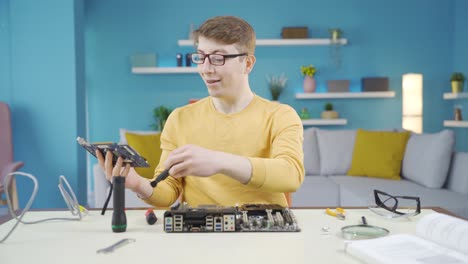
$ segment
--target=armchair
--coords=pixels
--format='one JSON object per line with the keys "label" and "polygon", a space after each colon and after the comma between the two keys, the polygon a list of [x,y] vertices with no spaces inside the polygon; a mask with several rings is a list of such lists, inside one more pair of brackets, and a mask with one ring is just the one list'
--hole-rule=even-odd
{"label": "armchair", "polygon": [[10,110],[8,105],[4,102],[0,102],[0,205],[6,205],[7,203],[6,197],[4,193],[7,187],[11,198],[13,210],[17,210],[19,208],[18,197],[15,178],[13,176],[10,185],[6,186],[4,180],[7,174],[14,172],[21,168],[25,164],[22,162],[13,162],[13,144],[12,139],[11,116]]}

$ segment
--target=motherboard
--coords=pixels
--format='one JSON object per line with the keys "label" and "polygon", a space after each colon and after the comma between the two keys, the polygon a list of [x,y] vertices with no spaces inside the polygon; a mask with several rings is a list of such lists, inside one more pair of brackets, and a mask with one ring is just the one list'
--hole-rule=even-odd
{"label": "motherboard", "polygon": [[137,151],[130,146],[125,144],[119,144],[111,142],[105,142],[89,143],[81,137],[77,137],[77,142],[91,154],[96,157],[96,151],[98,149],[105,158],[107,151],[111,151],[113,154],[113,167],[117,163],[117,159],[122,156],[123,160],[124,165],[128,163],[132,167],[150,167],[150,165],[145,158],[140,155]]}
{"label": "motherboard", "polygon": [[164,230],[169,233],[182,232],[299,232],[300,228],[294,215],[290,209],[274,204],[247,204],[240,206],[231,207],[213,206],[209,205],[196,207],[191,207],[184,203],[175,208],[172,208],[164,213]]}

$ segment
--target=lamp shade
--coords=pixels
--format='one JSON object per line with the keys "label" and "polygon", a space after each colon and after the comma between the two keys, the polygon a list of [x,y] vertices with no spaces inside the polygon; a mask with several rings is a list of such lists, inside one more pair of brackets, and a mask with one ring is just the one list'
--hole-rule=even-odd
{"label": "lamp shade", "polygon": [[423,75],[418,73],[409,73],[403,75],[402,82],[402,114],[403,118],[402,127],[405,129],[413,131],[413,132],[422,133],[422,127],[423,105]]}

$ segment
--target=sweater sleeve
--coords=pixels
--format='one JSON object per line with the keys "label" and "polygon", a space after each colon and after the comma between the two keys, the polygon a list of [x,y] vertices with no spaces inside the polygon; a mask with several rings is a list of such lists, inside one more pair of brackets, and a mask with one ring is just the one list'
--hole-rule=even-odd
{"label": "sweater sleeve", "polygon": [[[143,199],[143,201],[151,205],[158,207],[167,207],[173,204],[178,198],[182,192],[182,183],[183,179],[176,179],[170,176],[163,181],[159,182],[157,186],[153,190],[152,195],[146,199]],[[158,166],[156,167],[153,179],[154,179],[165,169],[163,164],[167,158],[171,151],[177,148],[176,141],[173,137],[175,134],[177,115],[178,117],[178,109],[176,109],[169,117],[167,120],[161,135],[161,146],[162,152]]]}
{"label": "sweater sleeve", "polygon": [[295,111],[290,106],[285,106],[275,114],[272,128],[270,157],[266,158],[250,157],[249,159],[252,165],[252,176],[247,185],[260,190],[270,192],[295,192],[300,186],[304,179],[303,150],[303,128],[301,120]]}

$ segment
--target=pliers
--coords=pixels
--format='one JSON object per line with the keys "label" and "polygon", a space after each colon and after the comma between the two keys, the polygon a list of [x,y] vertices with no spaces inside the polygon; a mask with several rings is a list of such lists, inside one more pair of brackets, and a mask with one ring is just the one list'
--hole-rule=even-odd
{"label": "pliers", "polygon": [[341,220],[345,220],[346,216],[345,210],[342,208],[337,207],[335,210],[332,210],[329,208],[326,209],[326,214],[330,215],[331,216],[336,217]]}

